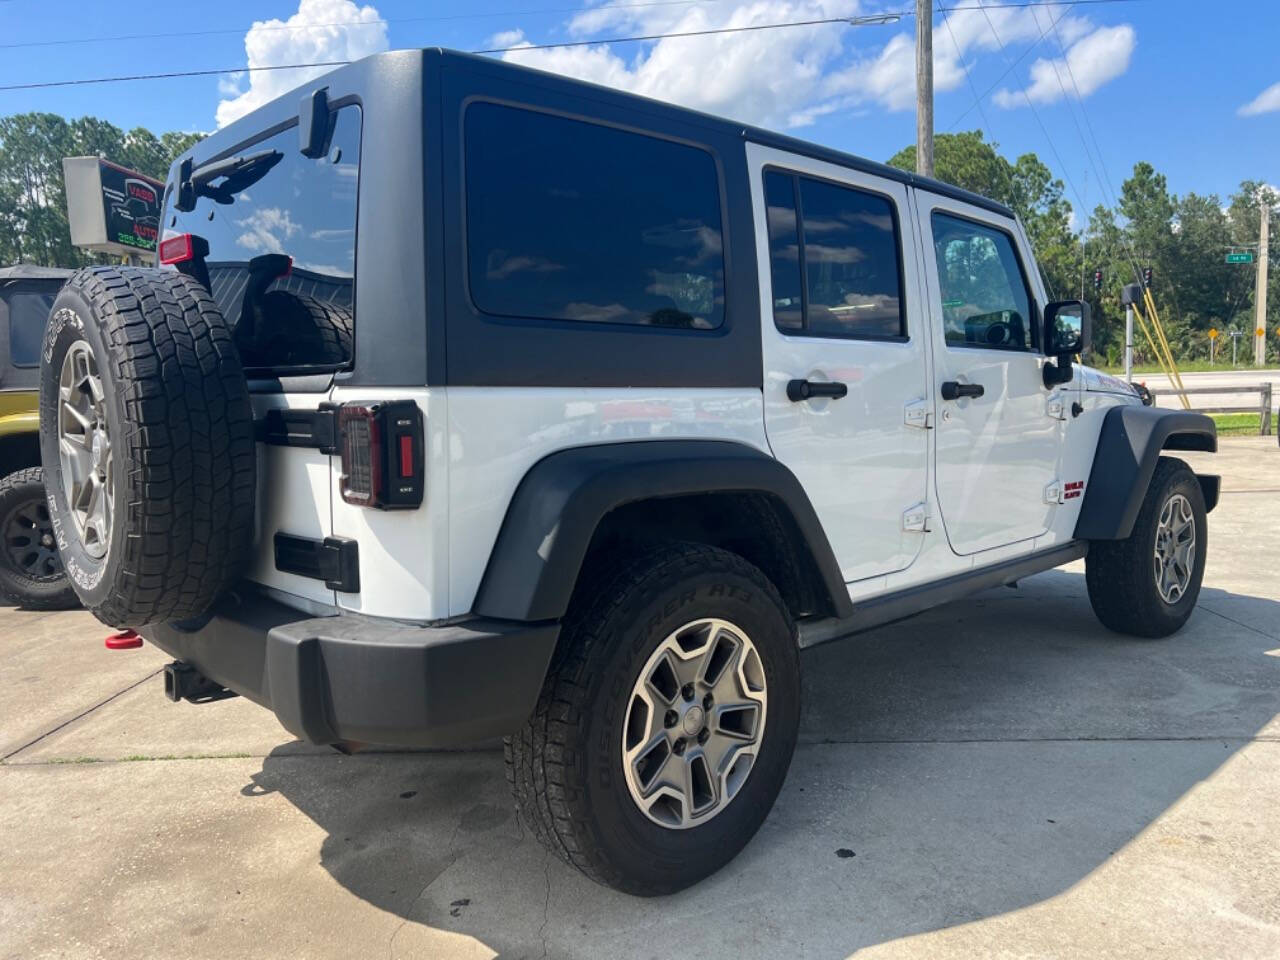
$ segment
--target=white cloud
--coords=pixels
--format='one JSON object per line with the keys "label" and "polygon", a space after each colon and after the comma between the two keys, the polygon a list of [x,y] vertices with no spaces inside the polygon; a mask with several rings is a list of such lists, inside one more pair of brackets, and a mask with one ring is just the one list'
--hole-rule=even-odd
{"label": "white cloud", "polygon": [[[255,22],[245,35],[245,46],[248,68],[295,63],[350,61],[388,49],[387,30],[377,10],[372,5],[360,6],[350,0],[299,0],[298,11],[284,21],[277,19]],[[252,72],[248,74],[248,89],[241,89],[239,77],[235,74],[219,79],[219,91],[226,99],[221,100],[216,111],[217,126],[221,127],[332,68]]]}
{"label": "white cloud", "polygon": [[1280,81],[1263,90],[1253,100],[1239,108],[1238,113],[1242,116],[1252,116],[1271,112],[1280,111]]}
{"label": "white cloud", "polygon": [[[642,45],[596,45],[548,50],[509,51],[503,59],[746,121],[775,126],[804,125],[822,112],[822,85],[826,71],[841,54],[849,29],[834,24],[686,38],[669,38]],[[594,6],[572,17],[567,25],[569,35],[580,40],[603,35],[673,33],[853,15],[860,10],[860,0],[728,0],[703,7],[642,7]]]}
{"label": "white cloud", "polygon": [[280,208],[268,207],[256,211],[246,218],[234,221],[246,230],[237,238],[237,244],[254,253],[285,253],[283,241],[298,233],[301,228],[292,221],[288,211]]}
{"label": "white cloud", "polygon": [[[914,110],[915,40],[909,17],[899,26],[850,27],[833,24],[687,38],[669,38],[641,45],[595,44],[584,47],[506,52],[504,59],[766,126],[795,128],[812,124],[826,114],[875,106],[900,111]],[[1054,48],[1059,39],[1074,52],[1086,38],[1102,33],[1088,18],[1067,15],[1062,4],[1045,3],[1033,8],[958,9],[937,20],[934,27],[935,90],[941,94],[964,86],[964,67],[995,54],[998,67],[1002,45],[1008,59],[1042,39]],[[878,11],[859,0],[725,0],[695,7],[593,4],[570,18],[564,29],[575,40],[634,34],[662,34],[859,15]],[[492,37],[491,47],[529,43],[518,30]],[[1090,68],[1072,60],[1072,69],[1090,77],[1090,91],[1100,85]]]}
{"label": "white cloud", "polygon": [[519,29],[512,29],[498,32],[490,37],[486,47],[497,49],[514,46],[525,41],[525,36],[523,30]]}
{"label": "white cloud", "polygon": [[1031,83],[1022,91],[998,90],[993,98],[1000,107],[1010,108],[1020,106],[1029,100],[1034,104],[1047,104],[1062,99],[1066,90],[1069,95],[1077,88],[1080,96],[1085,97],[1127,71],[1136,42],[1135,30],[1127,24],[1113,27],[1101,27],[1082,37],[1068,47],[1065,58],[1037,59],[1031,66]]}

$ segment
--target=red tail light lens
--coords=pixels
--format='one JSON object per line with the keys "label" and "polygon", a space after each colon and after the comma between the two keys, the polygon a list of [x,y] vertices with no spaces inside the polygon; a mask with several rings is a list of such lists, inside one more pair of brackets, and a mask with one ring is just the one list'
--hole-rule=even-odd
{"label": "red tail light lens", "polygon": [[193,259],[195,255],[193,240],[193,235],[188,233],[170,237],[161,241],[158,248],[159,263],[166,265],[171,265],[185,262]]}
{"label": "red tail light lens", "polygon": [[343,404],[338,411],[339,448],[341,456],[341,492],[344,502],[381,509],[412,509],[421,505],[424,493],[423,473],[424,435],[421,412],[414,401],[390,401],[366,404]]}

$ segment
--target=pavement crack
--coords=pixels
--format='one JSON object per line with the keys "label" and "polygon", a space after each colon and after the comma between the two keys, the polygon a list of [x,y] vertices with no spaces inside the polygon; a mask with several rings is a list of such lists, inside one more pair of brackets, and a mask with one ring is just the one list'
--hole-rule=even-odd
{"label": "pavement crack", "polygon": [[0,757],[0,764],[88,715],[160,674],[165,668],[161,667],[122,689],[89,707],[83,711],[17,747]]}
{"label": "pavement crack", "polygon": [[461,825],[462,819],[461,814],[457,819],[450,837],[447,861],[421,888],[418,893],[406,907],[401,921],[393,931],[388,942],[388,958],[394,958],[394,943],[399,934],[410,922],[413,909],[423,897],[429,888],[434,884],[453,866],[457,859],[456,841]]}
{"label": "pavement crack", "polygon": [[1234,624],[1259,635],[1269,640],[1276,642],[1280,642],[1280,637],[1276,637],[1248,624],[1242,622],[1219,612],[1201,603],[1197,604],[1197,608],[1205,611]]}
{"label": "pavement crack", "polygon": [[551,890],[551,856],[549,851],[544,850],[543,862],[544,870],[545,890],[544,913],[541,925],[538,932],[542,945],[542,960],[547,960],[549,953],[549,946],[546,934],[549,920],[549,906]]}

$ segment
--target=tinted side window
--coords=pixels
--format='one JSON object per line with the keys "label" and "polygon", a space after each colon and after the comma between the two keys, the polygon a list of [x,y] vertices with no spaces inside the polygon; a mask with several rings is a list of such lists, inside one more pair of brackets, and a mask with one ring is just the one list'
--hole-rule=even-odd
{"label": "tinted side window", "polygon": [[53,293],[17,293],[8,297],[10,333],[10,363],[16,367],[38,367],[40,362],[40,349],[45,329],[55,297]]}
{"label": "tinted side window", "polygon": [[465,137],[468,268],[472,300],[483,313],[500,316],[709,329],[721,326],[724,314],[724,284],[719,177],[712,155],[698,148],[604,126],[490,103],[473,103],[465,113]]}
{"label": "tinted side window", "polygon": [[946,341],[949,345],[1000,349],[1031,350],[1037,343],[1031,300],[1012,239],[1002,230],[936,212],[931,217]]}
{"label": "tinted side window", "polygon": [[777,328],[788,331],[801,331],[804,325],[803,302],[803,280],[798,218],[796,213],[795,177],[769,170],[764,177],[767,219],[769,235],[774,322]]}
{"label": "tinted side window", "polygon": [[785,331],[826,337],[889,338],[904,336],[906,328],[901,289],[901,247],[896,213],[889,198],[819,180],[771,171],[764,176],[769,231],[775,326]]}
{"label": "tinted side window", "polygon": [[326,158],[308,159],[299,152],[297,128],[290,128],[236,152],[248,161],[248,174],[232,187],[229,205],[199,196],[194,212],[165,211],[164,236],[191,232],[208,240],[210,251],[207,261],[213,295],[231,326],[245,366],[255,368],[342,367],[352,361],[357,201],[361,124],[360,107],[346,106],[335,112],[331,148]]}

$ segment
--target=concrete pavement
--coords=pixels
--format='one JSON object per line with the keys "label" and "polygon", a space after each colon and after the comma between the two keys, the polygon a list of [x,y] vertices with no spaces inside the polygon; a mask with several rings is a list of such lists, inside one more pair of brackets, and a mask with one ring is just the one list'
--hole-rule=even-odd
{"label": "concrete pavement", "polygon": [[644,901],[602,889],[543,853],[512,817],[498,752],[378,753],[348,757],[292,742],[268,713],[240,699],[202,706],[167,704],[154,673],[166,659],[154,649],[110,654],[100,646],[105,631],[85,615],[0,612],[0,632],[9,646],[0,674],[0,957],[657,957],[753,957],[1192,956],[1273,957],[1280,953],[1280,592],[1275,577],[1280,563],[1280,455],[1273,438],[1231,438],[1213,464],[1224,476],[1222,504],[1211,516],[1209,563],[1200,608],[1182,633],[1166,641],[1138,641],[1107,634],[1091,616],[1078,564],[853,639],[806,651],[802,741],[778,804],[749,848],[719,875],[676,897]]}

